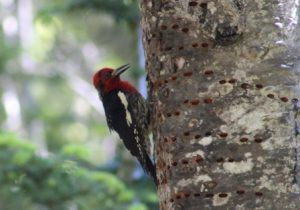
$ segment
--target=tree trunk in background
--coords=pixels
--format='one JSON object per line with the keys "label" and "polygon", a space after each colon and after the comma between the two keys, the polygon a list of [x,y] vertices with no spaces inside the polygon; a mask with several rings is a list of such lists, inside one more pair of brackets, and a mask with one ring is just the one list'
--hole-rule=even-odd
{"label": "tree trunk in background", "polygon": [[297,0],[261,0],[257,1],[239,0],[213,0],[207,1],[187,0],[142,0],[140,3],[142,15],[143,39],[145,50],[150,90],[150,98],[153,111],[154,136],[156,140],[157,170],[160,183],[158,189],[161,210],[177,209],[188,210],[211,209],[260,209],[264,210],[275,209],[300,209],[299,180],[297,161],[299,134],[299,70],[297,73],[299,58],[295,49],[297,24]]}

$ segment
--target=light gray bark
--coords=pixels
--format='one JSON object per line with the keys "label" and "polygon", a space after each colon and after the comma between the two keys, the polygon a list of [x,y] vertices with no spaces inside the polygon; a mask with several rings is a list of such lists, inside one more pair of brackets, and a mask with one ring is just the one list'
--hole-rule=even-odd
{"label": "light gray bark", "polygon": [[144,43],[150,90],[150,99],[153,112],[154,135],[157,145],[157,170],[159,181],[158,191],[161,210],[178,209],[186,210],[213,209],[281,209],[300,209],[299,182],[297,159],[299,139],[297,128],[299,119],[299,74],[297,70],[299,59],[294,46],[296,40],[298,0],[212,0],[208,1],[200,0],[141,0],[142,24],[144,36]]}

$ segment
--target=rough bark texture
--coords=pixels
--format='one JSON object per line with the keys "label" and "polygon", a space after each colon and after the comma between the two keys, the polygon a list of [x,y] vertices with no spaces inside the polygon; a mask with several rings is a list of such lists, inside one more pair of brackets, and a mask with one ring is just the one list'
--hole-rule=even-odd
{"label": "rough bark texture", "polygon": [[293,48],[297,26],[297,0],[145,0],[141,0],[142,24],[144,36],[144,43],[150,90],[150,100],[153,110],[154,137],[157,145],[157,170],[160,184],[158,190],[161,210],[177,209],[188,210],[211,209],[281,209],[300,209],[299,183],[297,160],[299,138],[298,133],[299,113],[299,73],[296,69],[299,61]]}

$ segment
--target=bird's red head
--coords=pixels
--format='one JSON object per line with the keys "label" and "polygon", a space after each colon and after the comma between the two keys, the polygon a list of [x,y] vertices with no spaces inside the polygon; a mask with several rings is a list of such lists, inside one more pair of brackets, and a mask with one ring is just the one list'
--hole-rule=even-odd
{"label": "bird's red head", "polygon": [[107,93],[113,90],[118,89],[125,90],[129,92],[136,92],[137,90],[131,85],[128,82],[120,80],[120,75],[127,70],[130,66],[126,64],[114,70],[110,68],[103,68],[96,72],[93,77],[93,83],[96,89],[102,92],[103,93]]}

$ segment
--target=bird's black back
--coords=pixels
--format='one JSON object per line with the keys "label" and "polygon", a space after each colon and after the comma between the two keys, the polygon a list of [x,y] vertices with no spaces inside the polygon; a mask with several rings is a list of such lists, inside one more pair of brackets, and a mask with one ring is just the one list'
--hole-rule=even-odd
{"label": "bird's black back", "polygon": [[[133,156],[137,157],[142,166],[144,170],[148,173],[154,178],[155,182],[157,182],[156,177],[155,167],[148,155],[146,151],[146,146],[145,141],[149,141],[148,136],[148,125],[149,121],[148,110],[145,101],[139,92],[131,93],[119,90],[114,90],[107,94],[101,94],[102,101],[106,115],[107,123],[110,130],[114,130],[118,133],[124,144],[126,148],[130,151]],[[127,104],[127,110],[125,109]]]}

